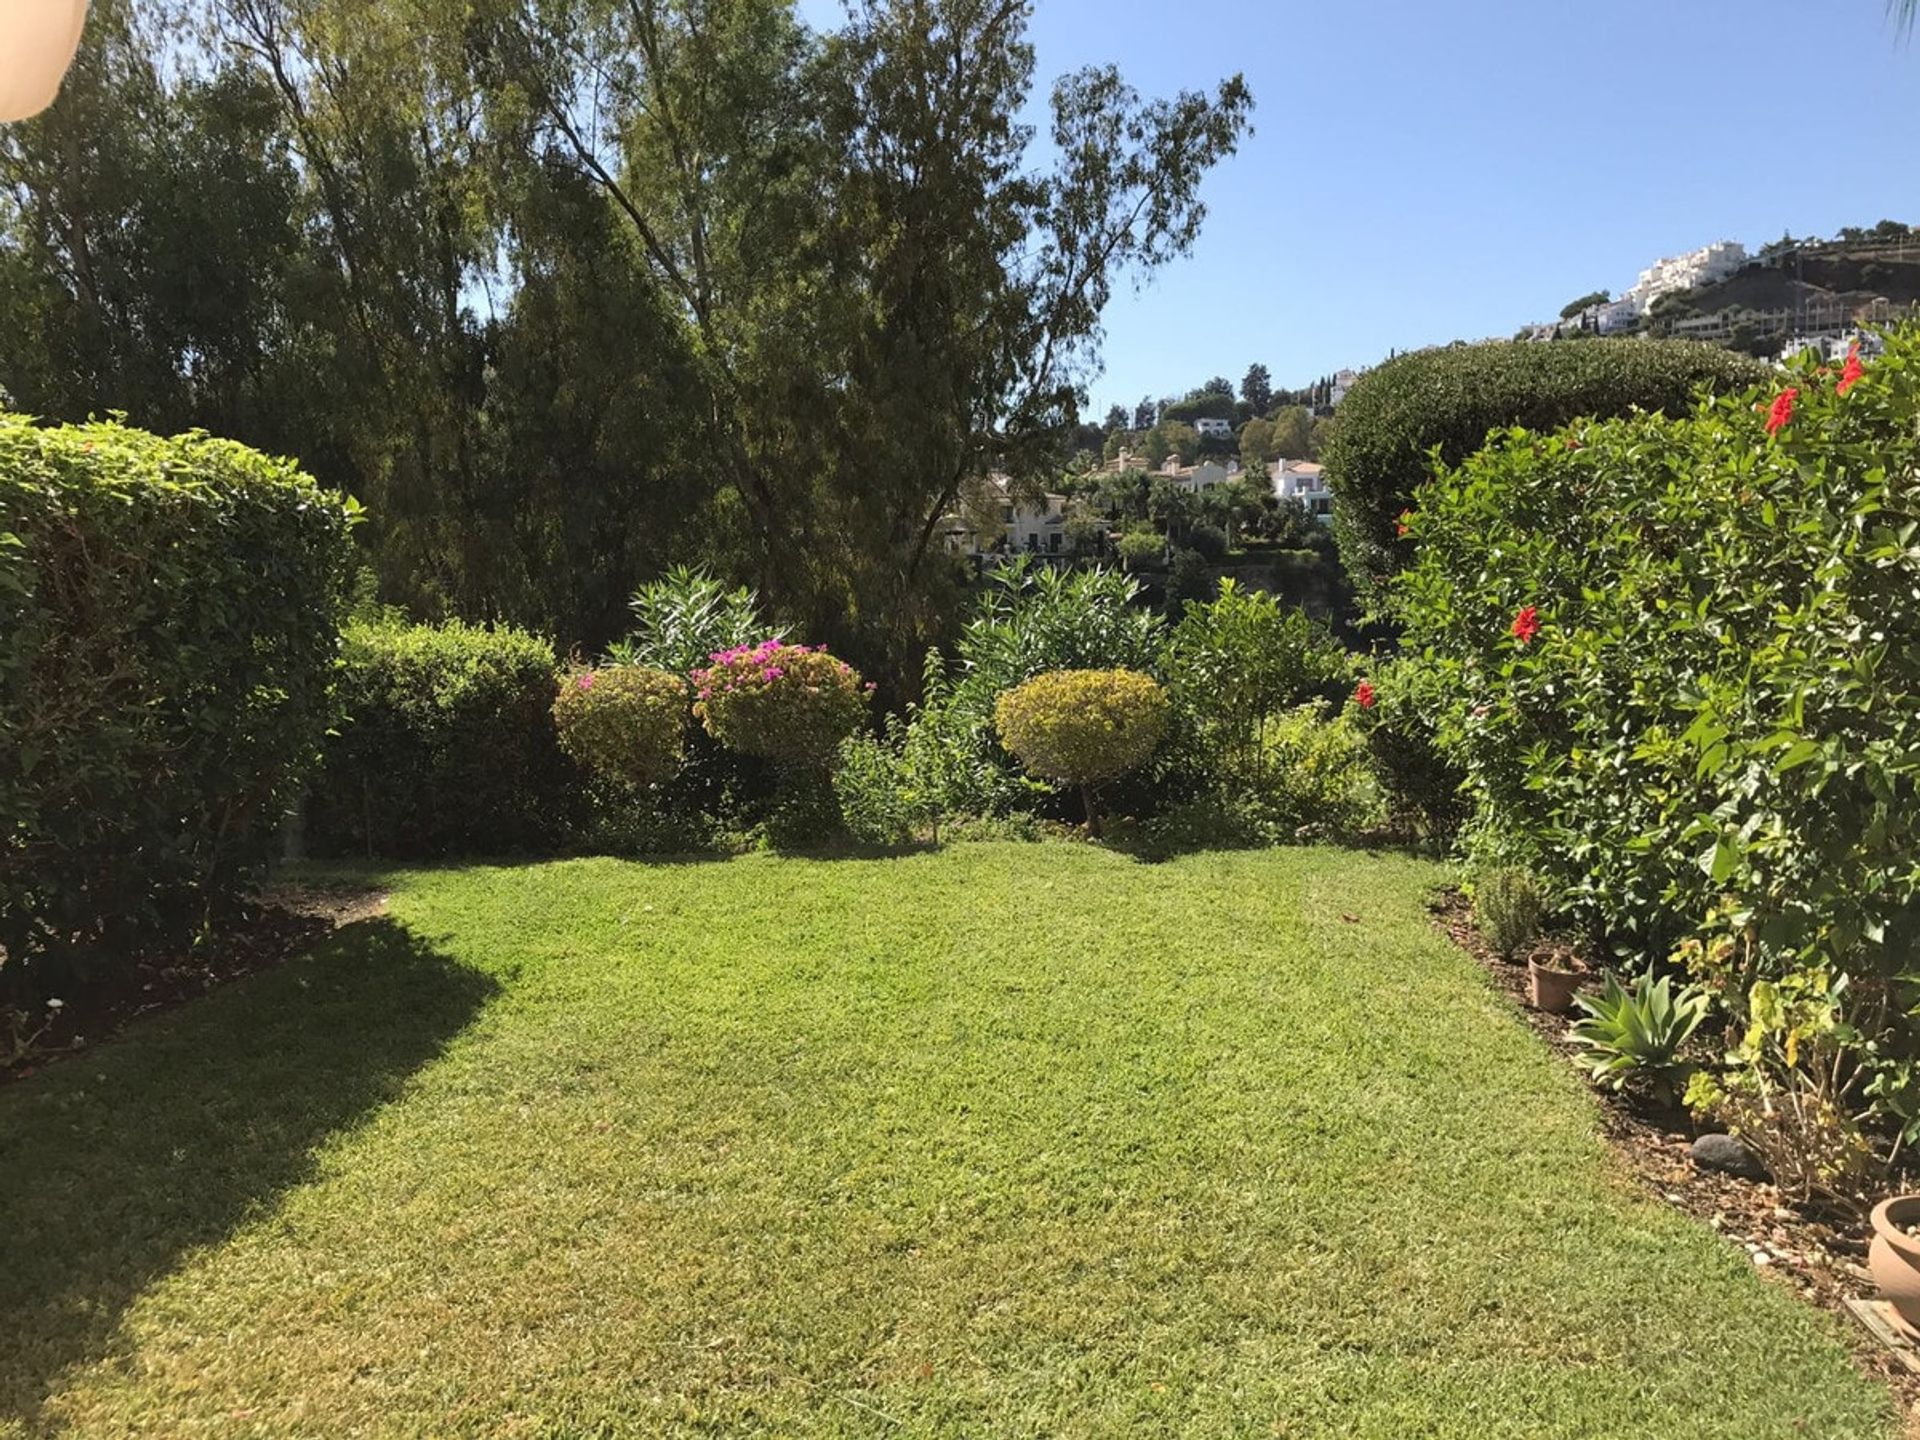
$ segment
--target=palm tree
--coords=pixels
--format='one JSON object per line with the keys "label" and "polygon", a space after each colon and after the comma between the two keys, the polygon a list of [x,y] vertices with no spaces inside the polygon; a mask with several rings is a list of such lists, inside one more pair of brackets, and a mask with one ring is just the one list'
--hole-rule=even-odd
{"label": "palm tree", "polygon": [[1917,18],[1920,18],[1920,0],[1888,0],[1888,13],[1894,18],[1897,29],[1903,36],[1911,32]]}

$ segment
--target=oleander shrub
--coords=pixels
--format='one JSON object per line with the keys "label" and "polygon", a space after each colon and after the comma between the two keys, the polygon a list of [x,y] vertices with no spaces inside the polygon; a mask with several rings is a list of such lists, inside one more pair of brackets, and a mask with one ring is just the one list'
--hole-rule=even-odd
{"label": "oleander shrub", "polygon": [[995,723],[1002,742],[1032,774],[1080,789],[1090,830],[1097,835],[1099,822],[1095,801],[1096,786],[1146,764],[1167,732],[1171,708],[1165,691],[1152,677],[1134,670],[1060,670],[1035,677],[1002,694],[995,706]]}
{"label": "oleander shrub", "polygon": [[286,462],[198,432],[166,439],[113,423],[43,427],[20,415],[0,414],[0,1000],[22,1001],[129,961],[147,946],[181,941],[234,897],[267,855],[276,828],[307,774],[334,713],[332,691],[355,508]]}
{"label": "oleander shrub", "polygon": [[1588,341],[1549,343],[1494,342],[1410,352],[1363,375],[1342,401],[1325,456],[1328,483],[1335,497],[1334,529],[1347,574],[1368,601],[1379,598],[1378,587],[1406,565],[1413,553],[1397,522],[1418,488],[1433,472],[1433,452],[1443,466],[1457,465],[1484,445],[1490,432],[1517,426],[1549,431],[1585,417],[1616,417],[1638,410],[1678,416],[1691,412],[1702,387],[1726,394],[1757,384],[1767,374],[1764,365],[1716,346],[1676,340]]}
{"label": "oleander shrub", "polygon": [[688,681],[666,671],[639,665],[612,665],[574,670],[562,677],[552,707],[560,748],[584,770],[599,779],[645,788],[658,785],[672,777],[680,767],[690,715]]}
{"label": "oleander shrub", "polygon": [[308,839],[318,853],[416,859],[543,852],[561,845],[576,819],[578,772],[560,750],[554,716],[556,657],[548,641],[512,627],[483,627],[454,622],[436,626],[356,622],[345,629],[340,687],[345,718],[329,744],[308,804]]}
{"label": "oleander shrub", "polygon": [[769,638],[753,646],[741,645],[712,655],[710,665],[692,672],[697,696],[693,711],[713,738],[731,749],[787,765],[826,766],[843,740],[856,731],[865,718],[872,689],[851,666],[828,653],[825,646],[807,647]]}
{"label": "oleander shrub", "polygon": [[1840,1133],[1819,1117],[1920,1137],[1920,1036],[1911,1017],[1920,991],[1920,420],[1920,333],[1889,336],[1884,358],[1833,372],[1805,358],[1767,387],[1720,398],[1685,420],[1643,414],[1542,435],[1512,431],[1426,488],[1408,525],[1420,559],[1399,584],[1408,640],[1439,666],[1435,723],[1475,802],[1474,843],[1529,864],[1593,931],[1620,951],[1654,959],[1677,947],[1743,1039],[1724,1093],[1773,1097],[1760,1112],[1799,1114],[1802,1134]]}
{"label": "oleander shrub", "polygon": [[634,621],[633,631],[609,650],[610,663],[656,668],[684,676],[710,663],[714,653],[748,645],[768,635],[781,639],[781,632],[765,623],[756,593],[747,587],[730,587],[705,570],[676,565],[659,578],[638,588],[628,606]]}

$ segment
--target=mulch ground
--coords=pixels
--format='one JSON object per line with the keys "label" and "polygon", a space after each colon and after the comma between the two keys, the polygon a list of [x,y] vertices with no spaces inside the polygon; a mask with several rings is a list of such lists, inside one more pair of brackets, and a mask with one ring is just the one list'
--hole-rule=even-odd
{"label": "mulch ground", "polygon": [[[0,1063],[0,1085],[24,1078],[115,1035],[138,1018],[179,1005],[241,977],[279,965],[338,926],[381,914],[387,897],[376,890],[274,884],[266,889],[211,935],[187,952],[142,958],[120,975],[88,986],[65,998],[59,1010],[32,1020],[39,1032],[28,1054],[12,1067]],[[6,1054],[4,1031],[0,1031],[0,1062]]]}
{"label": "mulch ground", "polygon": [[[1909,1415],[1909,1434],[1920,1435],[1920,1380],[1865,1330],[1843,1303],[1848,1298],[1871,1298],[1878,1293],[1865,1267],[1870,1232],[1865,1222],[1808,1212],[1786,1202],[1774,1186],[1700,1168],[1691,1161],[1688,1148],[1702,1131],[1685,1109],[1656,1106],[1643,1097],[1592,1087],[1601,1104],[1604,1131],[1632,1176],[1665,1202],[1700,1219],[1735,1245],[1767,1279],[1787,1286],[1841,1318],[1862,1366],[1891,1385]],[[1534,1030],[1571,1065],[1577,1063],[1578,1047],[1568,1038],[1569,1017],[1533,1009],[1528,1002],[1527,965],[1503,961],[1486,946],[1472,920],[1470,903],[1456,890],[1438,896],[1431,907],[1436,921],[1456,943],[1479,960]]]}

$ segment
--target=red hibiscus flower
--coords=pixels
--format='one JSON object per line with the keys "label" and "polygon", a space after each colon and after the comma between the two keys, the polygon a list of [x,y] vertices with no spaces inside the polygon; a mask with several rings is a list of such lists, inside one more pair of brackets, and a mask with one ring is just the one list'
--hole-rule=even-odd
{"label": "red hibiscus flower", "polygon": [[1516,615],[1511,626],[1511,633],[1518,642],[1524,645],[1528,643],[1537,635],[1539,628],[1537,607],[1530,605],[1521,609]]}
{"label": "red hibiscus flower", "polygon": [[1843,396],[1865,375],[1865,367],[1859,356],[1858,347],[1854,346],[1850,351],[1836,387],[1836,394]]}
{"label": "red hibiscus flower", "polygon": [[1797,388],[1789,387],[1776,396],[1772,404],[1765,426],[1766,432],[1773,436],[1790,423],[1793,417],[1794,405],[1798,395]]}
{"label": "red hibiscus flower", "polygon": [[1354,696],[1355,701],[1362,709],[1372,709],[1377,702],[1376,693],[1370,682],[1363,680],[1357,686]]}

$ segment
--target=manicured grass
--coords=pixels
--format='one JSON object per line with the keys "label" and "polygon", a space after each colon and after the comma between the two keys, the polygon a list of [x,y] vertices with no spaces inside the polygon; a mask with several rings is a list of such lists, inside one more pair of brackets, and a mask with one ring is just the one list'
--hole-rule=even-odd
{"label": "manicured grass", "polygon": [[311,957],[139,1027],[122,1040],[0,1092],[0,1432],[181,1435],[821,1436],[1858,1437],[1890,1433],[1888,1397],[1850,1368],[1831,1320],[1757,1278],[1712,1234],[1632,1190],[1598,1140],[1591,1100],[1422,913],[1436,869],[1411,861],[1324,850],[1203,856],[1152,867],[1083,846],[970,846],[892,860],[775,860],[655,867],[596,861],[397,875],[391,917],[346,930]]}

